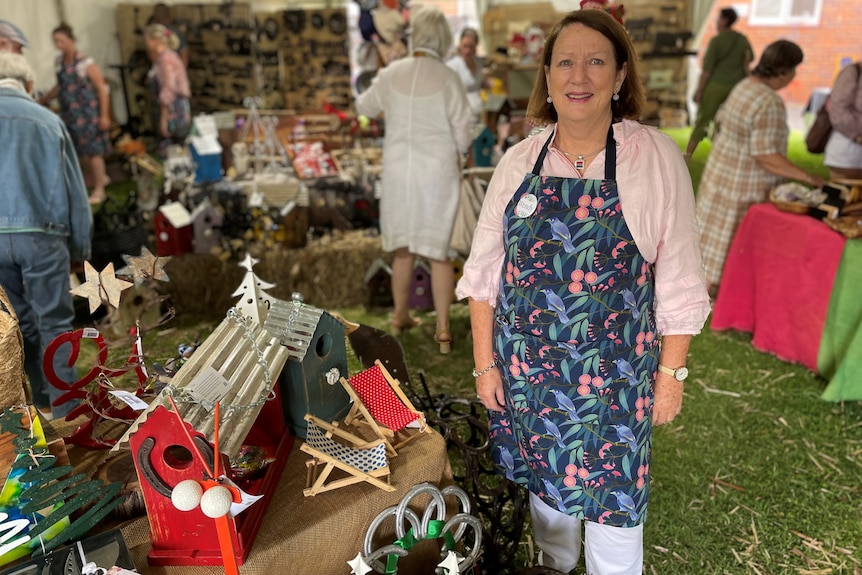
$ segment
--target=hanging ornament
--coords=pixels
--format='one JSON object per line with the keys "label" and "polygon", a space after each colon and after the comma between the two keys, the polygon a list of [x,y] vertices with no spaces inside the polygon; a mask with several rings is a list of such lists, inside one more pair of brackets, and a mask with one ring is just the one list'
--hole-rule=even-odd
{"label": "hanging ornament", "polygon": [[70,290],[72,294],[87,298],[89,302],[89,310],[92,315],[101,304],[109,305],[115,308],[119,307],[121,292],[126,289],[132,287],[132,283],[118,279],[115,275],[113,263],[109,263],[101,272],[97,272],[89,262],[85,261],[84,268],[86,281],[80,285]]}
{"label": "hanging ornament", "polygon": [[145,280],[150,279],[167,282],[170,281],[168,276],[164,269],[165,265],[173,258],[155,256],[146,247],[142,247],[140,256],[132,256],[124,254],[122,257],[127,265],[116,273],[121,275],[132,276],[136,287],[140,286]]}

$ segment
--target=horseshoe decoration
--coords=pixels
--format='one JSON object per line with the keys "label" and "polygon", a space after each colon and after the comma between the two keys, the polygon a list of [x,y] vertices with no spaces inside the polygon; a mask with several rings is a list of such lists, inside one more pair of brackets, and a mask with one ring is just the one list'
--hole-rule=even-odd
{"label": "horseshoe decoration", "polygon": [[[481,521],[470,514],[470,503],[467,494],[458,487],[449,486],[441,490],[429,483],[423,483],[415,486],[408,491],[397,506],[388,507],[376,516],[370,525],[364,539],[362,552],[365,563],[378,573],[397,573],[397,559],[408,555],[413,543],[432,537],[445,539],[445,543],[441,548],[441,559],[460,542],[467,527],[471,527],[473,531],[472,545],[468,546],[470,553],[464,558],[459,557],[458,567],[460,572],[464,573],[474,565],[481,551],[482,535]],[[380,525],[392,515],[398,541],[373,550],[375,536]],[[420,494],[428,494],[432,499],[423,512],[421,519],[409,506],[412,500]],[[446,515],[445,496],[454,496],[459,502],[461,511],[444,523]]]}
{"label": "horseshoe decoration", "polygon": [[[170,499],[173,488],[159,474],[152,462],[153,454],[155,447],[155,438],[150,437],[144,439],[135,455],[141,473],[149,484],[160,494]],[[212,467],[215,461],[213,446],[200,436],[194,436],[193,441],[200,451],[208,465]]]}

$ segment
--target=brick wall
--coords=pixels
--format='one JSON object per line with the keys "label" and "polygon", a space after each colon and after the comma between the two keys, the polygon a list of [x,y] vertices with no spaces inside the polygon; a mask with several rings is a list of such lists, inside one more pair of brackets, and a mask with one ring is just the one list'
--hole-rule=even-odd
{"label": "brick wall", "polygon": [[[823,0],[819,26],[754,26],[750,25],[748,16],[741,16],[733,28],[747,36],[755,52],[755,64],[766,45],[778,39],[786,39],[797,43],[804,52],[804,61],[797,69],[797,75],[793,81],[782,93],[786,101],[805,104],[812,89],[818,87],[831,87],[843,61],[853,62],[862,59],[862,2],[858,0]],[[720,9],[731,6],[741,13],[740,7],[751,4],[745,0],[717,0],[707,20],[707,32],[697,48],[701,59],[709,41],[715,34],[715,22]]]}

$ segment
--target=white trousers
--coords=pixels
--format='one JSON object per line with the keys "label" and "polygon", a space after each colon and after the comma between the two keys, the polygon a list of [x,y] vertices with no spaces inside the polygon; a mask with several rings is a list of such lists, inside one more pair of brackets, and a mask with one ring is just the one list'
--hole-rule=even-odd
{"label": "white trousers", "polygon": [[[584,544],[587,575],[641,575],[643,567],[643,524],[630,528],[624,528],[608,526],[587,520],[584,529]],[[581,538],[581,521],[559,511],[551,507],[534,494],[530,492],[530,509],[534,539],[537,545],[542,551],[542,565],[567,573],[576,567],[580,558]]]}

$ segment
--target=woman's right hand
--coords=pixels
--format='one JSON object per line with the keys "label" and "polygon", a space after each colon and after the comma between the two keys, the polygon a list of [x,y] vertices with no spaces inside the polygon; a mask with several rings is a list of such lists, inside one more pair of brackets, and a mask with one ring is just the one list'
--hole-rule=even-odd
{"label": "woman's right hand", "polygon": [[502,377],[499,370],[495,368],[487,372],[476,378],[476,385],[477,395],[487,409],[499,412],[503,412],[505,408],[505,401],[503,387]]}

